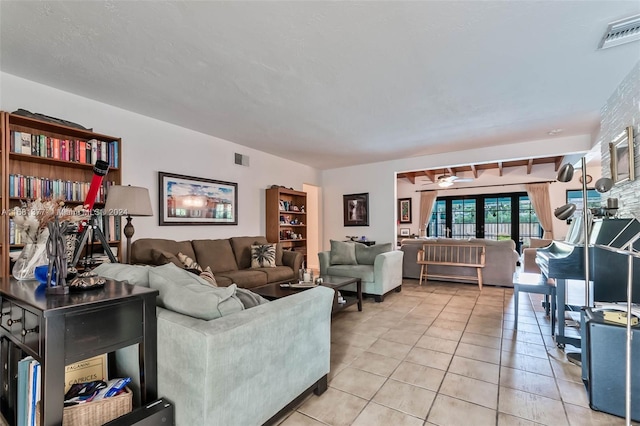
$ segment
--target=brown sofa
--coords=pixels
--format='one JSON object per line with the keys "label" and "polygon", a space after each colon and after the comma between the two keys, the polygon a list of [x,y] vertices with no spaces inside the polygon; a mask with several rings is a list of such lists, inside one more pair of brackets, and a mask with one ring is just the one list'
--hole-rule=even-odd
{"label": "brown sofa", "polygon": [[288,282],[297,278],[298,272],[302,265],[303,257],[301,253],[282,249],[278,243],[276,254],[276,268],[251,268],[251,244],[269,244],[264,236],[245,236],[226,239],[211,239],[184,241],[178,241],[163,239],[145,238],[134,241],[131,248],[131,260],[133,264],[140,264],[159,265],[172,262],[178,266],[183,267],[177,257],[178,252],[184,254],[195,260],[203,269],[209,266],[214,274],[219,286],[227,286],[234,283],[243,288],[252,288],[275,282]]}

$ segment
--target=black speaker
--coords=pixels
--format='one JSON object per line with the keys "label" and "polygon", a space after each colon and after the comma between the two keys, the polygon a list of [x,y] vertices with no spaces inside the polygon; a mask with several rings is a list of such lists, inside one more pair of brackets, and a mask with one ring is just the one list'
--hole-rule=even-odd
{"label": "black speaker", "polygon": [[[617,324],[604,321],[600,312],[586,312],[587,339],[586,346],[588,353],[588,387],[590,407],[593,409],[625,418],[626,339],[626,326],[622,324]],[[633,421],[640,421],[640,325],[632,328],[633,335],[632,342],[631,391],[631,417]]]}
{"label": "black speaker", "polygon": [[175,421],[174,406],[171,402],[163,398],[155,401],[142,407],[138,408],[127,414],[119,417],[105,424],[105,426],[173,426]]}

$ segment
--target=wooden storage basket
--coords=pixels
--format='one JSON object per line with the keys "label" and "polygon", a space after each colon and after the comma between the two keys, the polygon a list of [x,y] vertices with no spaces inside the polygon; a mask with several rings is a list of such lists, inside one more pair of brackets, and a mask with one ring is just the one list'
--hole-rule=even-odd
{"label": "wooden storage basket", "polygon": [[[92,402],[65,407],[63,411],[63,419],[62,426],[100,426],[106,423],[132,411],[132,393],[129,388],[125,388],[125,392],[115,396]],[[40,405],[38,403],[37,424],[40,425]]]}

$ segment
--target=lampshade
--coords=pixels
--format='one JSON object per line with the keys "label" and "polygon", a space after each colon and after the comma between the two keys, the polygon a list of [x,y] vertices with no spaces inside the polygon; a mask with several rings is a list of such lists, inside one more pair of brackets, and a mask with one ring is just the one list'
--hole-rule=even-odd
{"label": "lampshade", "polygon": [[605,177],[601,177],[603,178],[598,179],[595,184],[595,188],[597,192],[602,193],[606,192],[612,189],[614,185],[614,183],[612,179]]}
{"label": "lampshade", "polygon": [[569,203],[555,209],[554,212],[555,217],[561,220],[565,220],[570,218],[572,216],[576,209],[576,205],[572,203]]}
{"label": "lampshade", "polygon": [[147,188],[132,186],[117,186],[111,186],[108,190],[107,198],[105,206],[105,213],[109,215],[120,216],[153,216],[153,211],[151,205],[149,193]]}
{"label": "lampshade", "polygon": [[439,181],[438,186],[443,187],[449,187],[453,185],[454,183],[454,182],[446,180],[444,180],[440,182]]}
{"label": "lampshade", "polygon": [[574,172],[574,168],[572,164],[568,163],[565,163],[559,170],[557,176],[557,180],[561,182],[568,182],[572,180]]}

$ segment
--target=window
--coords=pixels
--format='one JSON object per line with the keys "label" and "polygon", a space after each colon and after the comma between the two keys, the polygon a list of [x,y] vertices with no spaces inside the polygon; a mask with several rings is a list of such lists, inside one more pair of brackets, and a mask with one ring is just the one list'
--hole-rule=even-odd
{"label": "window", "polygon": [[519,197],[518,202],[518,211],[519,231],[520,239],[528,246],[531,238],[538,238],[542,237],[542,229],[532,204],[528,196],[524,195]]}
{"label": "window", "polygon": [[448,237],[446,219],[446,200],[436,200],[434,207],[428,226],[429,236],[440,237]]}
{"label": "window", "polygon": [[475,197],[470,199],[454,199],[452,202],[452,217],[451,238],[463,238],[476,237],[476,201]]}
{"label": "window", "polygon": [[[572,203],[576,205],[576,209],[573,216],[577,216],[582,214],[583,200],[582,194],[582,190],[567,190],[566,195],[567,203]],[[593,208],[597,208],[601,207],[601,194],[594,189],[587,189],[587,205],[589,209]]]}
{"label": "window", "polygon": [[495,240],[510,239],[512,234],[511,228],[512,226],[512,202],[511,197],[501,197],[497,198],[484,198],[484,238]]}

